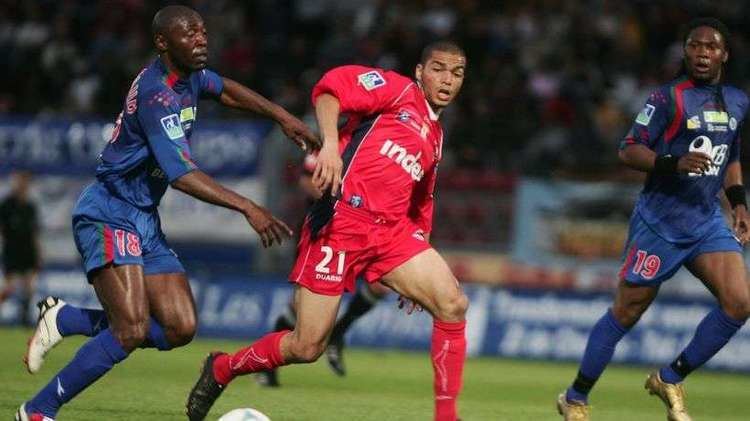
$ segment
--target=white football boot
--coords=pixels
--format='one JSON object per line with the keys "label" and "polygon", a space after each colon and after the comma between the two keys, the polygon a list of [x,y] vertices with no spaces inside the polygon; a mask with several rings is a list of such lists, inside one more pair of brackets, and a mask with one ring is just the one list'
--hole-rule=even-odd
{"label": "white football boot", "polygon": [[35,332],[29,340],[26,354],[24,360],[29,373],[34,374],[38,372],[43,364],[45,355],[63,339],[57,327],[56,319],[59,311],[66,303],[62,300],[56,297],[49,296],[37,303],[39,309],[39,313],[37,325]]}

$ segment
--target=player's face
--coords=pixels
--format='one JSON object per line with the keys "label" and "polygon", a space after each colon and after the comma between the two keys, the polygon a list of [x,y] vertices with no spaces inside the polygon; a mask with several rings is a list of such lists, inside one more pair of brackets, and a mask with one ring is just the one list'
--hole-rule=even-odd
{"label": "player's face", "polygon": [[207,32],[202,19],[197,15],[190,17],[177,20],[170,29],[167,35],[167,49],[174,63],[185,70],[194,71],[200,70],[206,67],[208,55]]}
{"label": "player's face", "polygon": [[720,32],[710,27],[702,26],[692,30],[687,39],[684,48],[685,62],[688,74],[694,80],[712,83],[717,82],[721,76],[722,64],[726,62],[728,58],[728,53],[726,49],[725,42]]}
{"label": "player's face", "polygon": [[426,98],[432,107],[436,109],[441,109],[451,103],[459,92],[463,83],[466,64],[466,59],[463,55],[441,51],[434,51],[429,58],[424,64],[418,64],[416,68],[416,79],[420,82]]}

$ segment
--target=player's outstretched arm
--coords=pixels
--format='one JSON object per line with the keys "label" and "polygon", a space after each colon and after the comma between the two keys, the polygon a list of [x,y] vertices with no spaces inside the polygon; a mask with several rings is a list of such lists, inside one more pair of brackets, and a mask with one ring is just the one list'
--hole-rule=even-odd
{"label": "player's outstretched arm", "polygon": [[680,157],[676,157],[669,155],[658,155],[647,146],[640,144],[632,144],[626,146],[619,151],[619,158],[622,163],[633,169],[645,172],[652,172],[664,174],[686,174],[691,173],[700,174],[708,170],[711,164],[711,158],[703,152],[690,152]]}
{"label": "player's outstretched arm", "polygon": [[260,236],[264,247],[270,247],[275,243],[280,244],[284,236],[291,237],[293,233],[285,223],[275,217],[266,209],[247,198],[219,184],[212,178],[200,170],[193,170],[183,175],[172,182],[173,187],[200,200],[237,211],[243,214],[253,228]]}
{"label": "player's outstretched arm", "polygon": [[336,196],[341,182],[341,175],[343,163],[339,154],[339,145],[338,120],[340,112],[340,101],[334,96],[327,93],[323,93],[316,98],[315,105],[315,112],[323,143],[318,159],[317,165],[313,174],[313,184],[319,189],[324,192],[331,186],[331,195]]}
{"label": "player's outstretched arm", "polygon": [[288,112],[282,107],[270,101],[256,92],[233,80],[226,78],[222,78],[223,84],[223,89],[220,98],[220,102],[224,105],[234,108],[253,112],[272,119],[276,121],[281,127],[285,135],[296,143],[304,150],[320,149],[320,141],[310,128],[301,121]]}

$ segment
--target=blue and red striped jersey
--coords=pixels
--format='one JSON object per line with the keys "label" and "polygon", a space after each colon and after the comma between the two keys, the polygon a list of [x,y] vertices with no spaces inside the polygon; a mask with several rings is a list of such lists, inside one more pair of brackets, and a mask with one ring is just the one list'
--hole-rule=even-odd
{"label": "blue and red striped jersey", "polygon": [[202,96],[219,96],[224,88],[221,76],[208,70],[194,72],[184,79],[169,71],[162,61],[158,58],[143,69],[133,81],[122,110],[117,119],[111,139],[102,152],[96,172],[97,178],[111,194],[137,207],[146,209],[157,207],[170,182],[197,168],[191,156],[189,143],[197,114],[198,99]]}
{"label": "blue and red striped jersey", "polygon": [[682,77],[660,87],[651,93],[642,111],[638,114],[632,127],[622,143],[621,149],[633,144],[645,145],[660,155],[682,156],[691,151],[703,151],[712,158],[712,166],[705,174],[673,175],[649,174],[636,206],[636,210],[655,232],[668,241],[679,243],[691,242],[703,237],[710,225],[703,223],[720,211],[718,194],[723,185],[727,165],[738,160],[740,153],[740,132],[748,107],[748,97],[743,91],[726,84],[699,84],[686,77]]}

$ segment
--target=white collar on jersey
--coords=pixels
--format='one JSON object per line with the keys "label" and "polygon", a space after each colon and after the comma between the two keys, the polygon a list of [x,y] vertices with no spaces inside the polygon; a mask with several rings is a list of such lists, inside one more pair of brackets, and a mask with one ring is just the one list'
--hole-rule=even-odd
{"label": "white collar on jersey", "polygon": [[438,121],[439,117],[439,114],[434,111],[428,101],[425,98],[425,104],[428,110],[430,120],[434,121]]}

